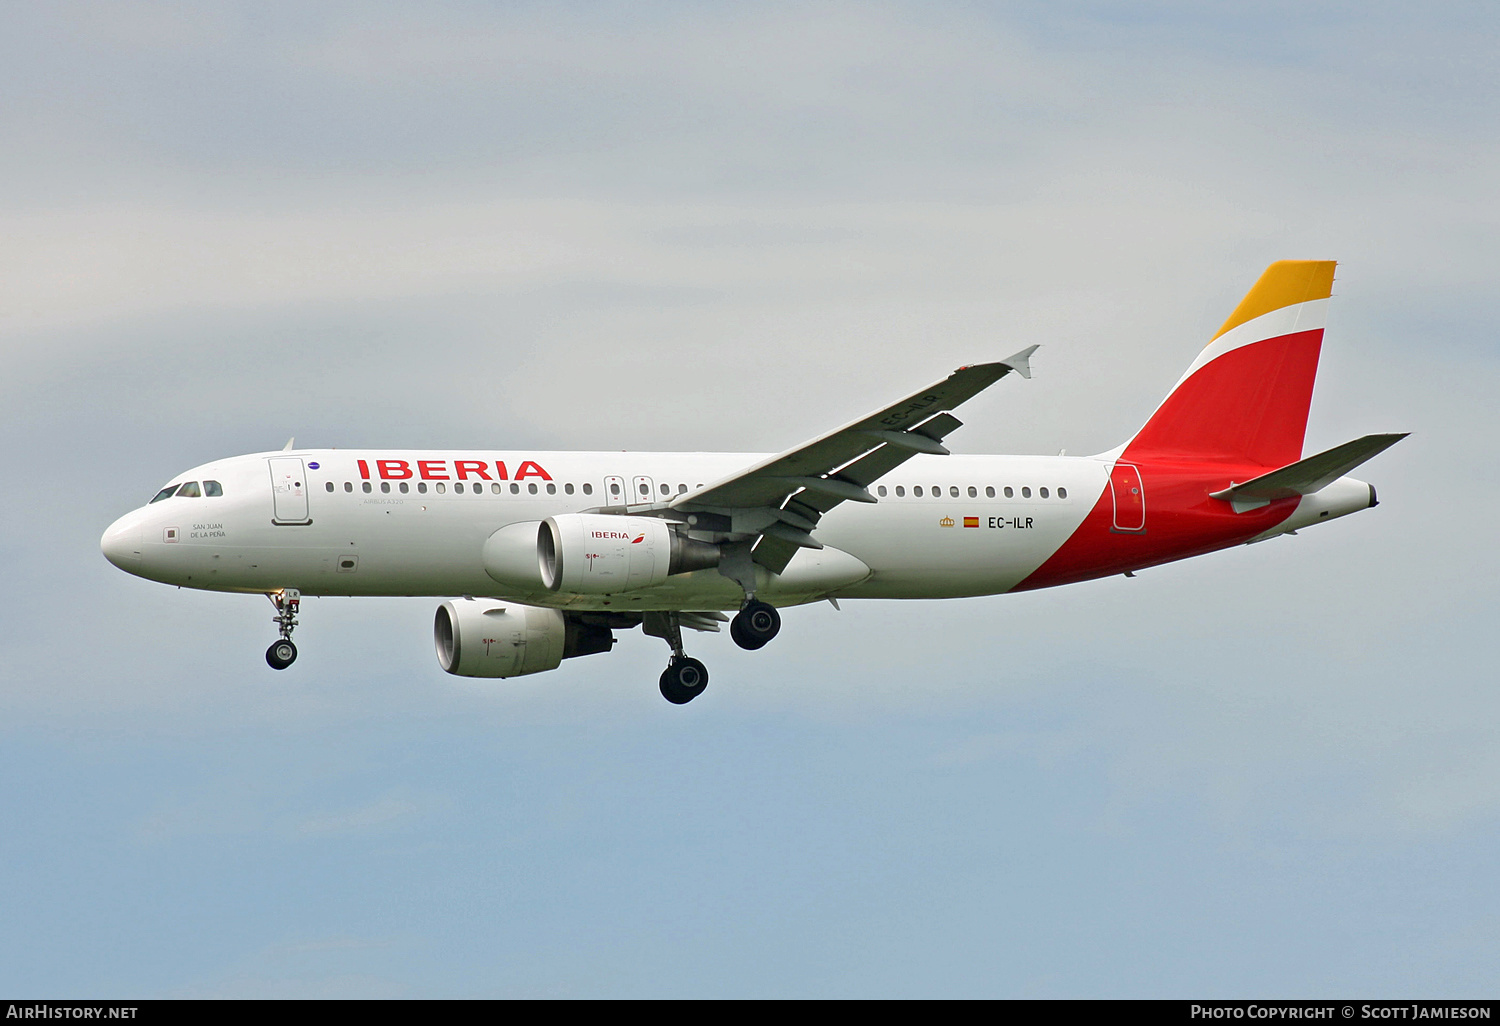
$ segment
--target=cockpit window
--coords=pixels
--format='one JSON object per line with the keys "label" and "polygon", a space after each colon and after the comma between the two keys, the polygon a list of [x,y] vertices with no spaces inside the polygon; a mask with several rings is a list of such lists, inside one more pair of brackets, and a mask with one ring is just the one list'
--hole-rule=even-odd
{"label": "cockpit window", "polygon": [[178,489],[177,493],[178,497],[200,497],[200,491],[198,482],[186,482]]}
{"label": "cockpit window", "polygon": [[204,480],[203,485],[204,495],[208,497],[221,497],[223,494],[222,488],[219,482],[210,480]]}
{"label": "cockpit window", "polygon": [[172,496],[177,490],[179,486],[176,483],[161,490],[148,504],[158,502]]}

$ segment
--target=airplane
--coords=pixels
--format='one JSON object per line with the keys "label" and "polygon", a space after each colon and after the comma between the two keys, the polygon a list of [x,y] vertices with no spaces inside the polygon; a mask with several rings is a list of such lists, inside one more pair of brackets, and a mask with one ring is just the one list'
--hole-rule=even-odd
{"label": "airplane", "polygon": [[616,631],[635,628],[666,641],[673,654],[658,683],[662,697],[679,706],[702,694],[709,680],[704,663],[685,654],[682,631],[718,632],[724,623],[740,648],[758,650],[778,635],[784,608],[827,600],[940,598],[1002,594],[1087,581],[1279,536],[1377,505],[1375,488],[1346,475],[1406,435],[1372,434],[1304,458],[1304,437],[1334,277],[1334,261],[1279,261],[1266,270],[1137,434],[1112,450],[1088,457],[953,455],[943,442],[960,424],[952,410],[1012,373],[1029,379],[1033,345],[1001,361],[963,366],[941,381],[780,454],[293,449],[220,459],[178,474],[145,505],[114,521],[100,540],[105,558],[130,574],[179,587],[268,595],[279,636],[265,654],[271,668],[285,670],[298,656],[292,640],[303,596],[427,596],[443,598],[435,614],[434,641],[440,669],[467,678],[509,678],[554,670],[566,659],[611,651]]}

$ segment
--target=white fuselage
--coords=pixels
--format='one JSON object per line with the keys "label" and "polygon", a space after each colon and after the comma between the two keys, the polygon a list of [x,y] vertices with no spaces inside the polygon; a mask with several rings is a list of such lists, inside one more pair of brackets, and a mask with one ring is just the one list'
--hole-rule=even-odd
{"label": "white fuselage", "polygon": [[[218,591],[261,592],[295,589],[306,595],[488,596],[572,609],[735,609],[744,601],[741,589],[713,569],[684,574],[652,589],[602,597],[503,588],[486,573],[481,557],[487,538],[508,525],[604,507],[645,507],[723,477],[765,458],[756,454],[583,452],[557,453],[302,450],[242,456],[208,463],[176,477],[173,483],[216,481],[223,495],[161,498],[120,518],[105,535],[104,550],[113,563],[142,577],[176,585]],[[1109,459],[956,455],[914,458],[881,481],[878,504],[844,503],[826,516],[817,531],[823,550],[801,550],[783,574],[766,579],[764,597],[781,605],[837,597],[930,598],[992,594],[1009,590],[1038,568],[1074,532],[1109,484]]]}

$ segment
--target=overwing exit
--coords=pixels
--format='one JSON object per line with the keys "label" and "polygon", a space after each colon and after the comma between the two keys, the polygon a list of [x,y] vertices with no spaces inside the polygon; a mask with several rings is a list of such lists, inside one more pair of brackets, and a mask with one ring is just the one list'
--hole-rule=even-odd
{"label": "overwing exit", "polygon": [[186,472],[108,528],[100,544],[111,563],[137,576],[182,587],[268,595],[279,635],[265,656],[275,670],[292,665],[301,597],[327,595],[448,596],[435,613],[434,638],[439,666],[462,677],[509,678],[557,669],[565,659],[610,651],[617,631],[638,628],[667,642],[673,654],[658,683],[664,697],[679,705],[700,695],[709,681],[705,664],[686,654],[682,631],[718,632],[725,622],[736,645],[753,651],[771,642],[781,629],[781,609],[821,600],[940,598],[1004,593],[1085,581],[1276,536],[1376,505],[1374,487],[1347,475],[1405,435],[1370,435],[1303,458],[1304,437],[1335,269],[1332,261],[1281,261],[1268,268],[1140,431],[1114,450],[1088,457],[953,455],[946,440],[959,425],[954,409],[1013,373],[1029,379],[1033,345],[1001,361],[968,366],[864,417],[777,454],[358,450],[286,449],[214,461]]}

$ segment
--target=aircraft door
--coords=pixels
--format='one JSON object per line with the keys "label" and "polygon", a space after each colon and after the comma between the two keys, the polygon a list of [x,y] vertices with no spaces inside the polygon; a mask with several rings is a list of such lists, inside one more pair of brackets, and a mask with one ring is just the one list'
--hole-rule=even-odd
{"label": "aircraft door", "polygon": [[1113,529],[1121,532],[1136,533],[1145,531],[1145,509],[1143,483],[1138,468],[1132,464],[1116,463],[1111,471],[1110,482],[1114,508]]}
{"label": "aircraft door", "polygon": [[633,478],[631,495],[629,500],[632,504],[649,503],[655,501],[653,482],[651,477],[638,476]]}
{"label": "aircraft door", "polygon": [[617,476],[605,477],[604,488],[605,506],[625,505],[629,499],[625,492],[625,483],[623,477]]}
{"label": "aircraft door", "polygon": [[273,492],[273,523],[280,525],[294,524],[303,525],[310,523],[306,474],[303,460],[298,457],[275,457],[268,460]]}

